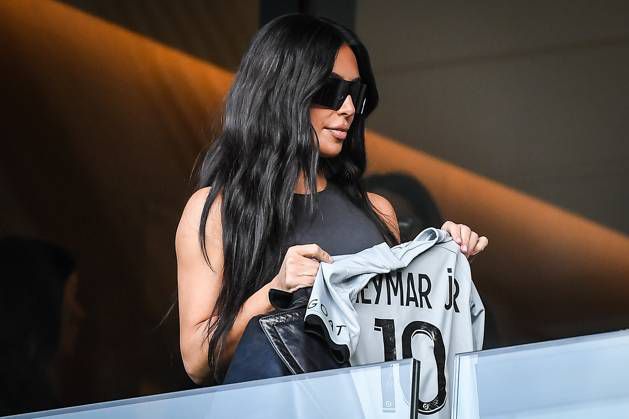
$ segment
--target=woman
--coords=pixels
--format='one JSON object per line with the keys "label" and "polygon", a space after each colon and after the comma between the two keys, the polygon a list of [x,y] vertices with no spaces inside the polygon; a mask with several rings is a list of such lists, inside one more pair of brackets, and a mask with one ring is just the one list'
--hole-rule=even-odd
{"label": "woman", "polygon": [[[226,99],[222,133],[212,143],[198,171],[198,189],[190,198],[183,211],[176,235],[181,351],[186,372],[197,385],[222,377],[251,318],[272,310],[268,295],[271,288],[290,292],[312,285],[320,262],[333,262],[330,254],[353,253],[385,241],[390,245],[399,244],[399,230],[394,209],[384,197],[364,191],[359,182],[366,166],[364,139],[365,118],[377,106],[378,94],[366,49],[351,31],[327,19],[303,15],[285,15],[271,21],[257,33],[242,61]],[[487,238],[480,237],[466,226],[448,221],[441,227],[450,233],[468,257],[487,247]]]}

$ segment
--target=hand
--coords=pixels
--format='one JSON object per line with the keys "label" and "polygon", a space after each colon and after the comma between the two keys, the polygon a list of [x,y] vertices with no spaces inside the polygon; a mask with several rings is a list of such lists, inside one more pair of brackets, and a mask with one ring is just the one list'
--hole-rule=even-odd
{"label": "hand", "polygon": [[293,292],[300,288],[308,287],[313,285],[321,261],[332,263],[333,261],[330,255],[315,244],[308,244],[306,245],[298,245],[289,247],[285,255],[278,275],[273,279],[271,284],[272,288]]}
{"label": "hand", "polygon": [[471,230],[467,225],[455,223],[451,221],[446,221],[440,229],[447,231],[452,237],[456,243],[460,245],[462,253],[466,255],[466,257],[474,256],[484,250],[488,244],[488,239],[484,236],[479,237],[477,233]]}

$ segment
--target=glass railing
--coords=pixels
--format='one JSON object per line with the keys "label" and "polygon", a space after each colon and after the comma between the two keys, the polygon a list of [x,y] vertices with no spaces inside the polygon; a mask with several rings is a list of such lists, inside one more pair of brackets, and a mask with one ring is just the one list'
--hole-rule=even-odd
{"label": "glass railing", "polygon": [[411,359],[378,364],[333,370],[212,387],[60,409],[15,416],[15,418],[37,418],[42,417],[84,419],[107,418],[144,418],[148,419],[171,418],[300,418],[308,419],[339,418],[410,418],[409,406],[412,368]]}
{"label": "glass railing", "polygon": [[454,404],[452,417],[458,419],[484,419],[505,418],[532,419],[565,418],[575,419],[586,418],[629,418],[629,330],[511,347],[457,355],[455,362]]}
{"label": "glass railing", "polygon": [[[456,355],[454,370],[448,384],[448,407],[452,404],[452,417],[457,419],[530,418],[629,418],[629,331],[623,331]],[[184,391],[19,415],[14,417],[25,418],[47,417],[80,419],[107,418],[301,418],[305,419],[340,418],[431,418],[437,415],[410,414],[412,402],[411,388],[418,392],[418,385],[412,386],[412,377],[419,377],[417,363],[414,371],[412,359],[384,363]],[[442,409],[437,416],[443,417],[448,409]],[[426,398],[421,393],[415,400]]]}

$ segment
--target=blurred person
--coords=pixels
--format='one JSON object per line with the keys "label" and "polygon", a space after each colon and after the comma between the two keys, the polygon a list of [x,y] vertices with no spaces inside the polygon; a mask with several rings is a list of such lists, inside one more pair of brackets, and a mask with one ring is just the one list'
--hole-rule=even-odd
{"label": "blurred person", "polygon": [[78,278],[75,259],[67,250],[55,244],[41,240],[11,236],[0,238],[0,268],[1,284],[0,301],[2,332],[0,336],[1,384],[0,389],[0,415],[15,414],[61,407],[57,362],[59,355],[73,351],[79,321],[84,312],[76,300],[76,289]]}

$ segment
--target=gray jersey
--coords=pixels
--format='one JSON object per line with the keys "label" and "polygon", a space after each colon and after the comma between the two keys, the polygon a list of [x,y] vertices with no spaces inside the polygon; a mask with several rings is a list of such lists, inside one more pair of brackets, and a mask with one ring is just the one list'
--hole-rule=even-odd
{"label": "gray jersey", "polygon": [[421,232],[414,240],[392,247],[382,243],[352,255],[333,255],[334,263],[321,263],[313,287],[306,314],[306,324],[320,328],[337,355],[347,357],[353,366],[413,357],[422,363],[418,372],[420,404],[416,407],[420,413],[449,418],[450,406],[448,394],[455,353],[481,350],[484,330],[484,308],[471,277],[468,261],[448,233],[440,229],[428,228]]}

